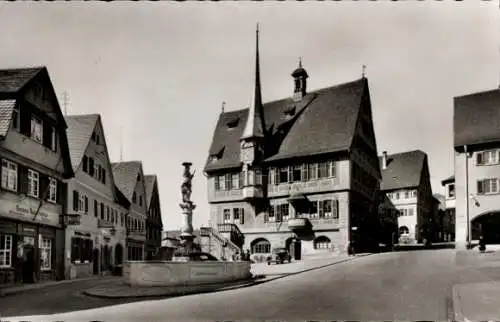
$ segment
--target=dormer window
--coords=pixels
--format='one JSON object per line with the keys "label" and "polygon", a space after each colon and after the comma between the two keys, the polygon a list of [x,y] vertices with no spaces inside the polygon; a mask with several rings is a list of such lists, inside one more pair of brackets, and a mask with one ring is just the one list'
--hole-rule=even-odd
{"label": "dormer window", "polygon": [[93,142],[94,141],[98,146],[100,143],[100,138],[98,134],[94,131],[92,134],[91,138]]}
{"label": "dormer window", "polygon": [[222,147],[219,151],[215,153],[210,155],[210,161],[213,162],[214,162],[222,158],[223,152],[225,147]]}
{"label": "dormer window", "polygon": [[228,129],[232,129],[236,127],[237,126],[239,122],[239,118],[235,118],[235,119],[228,121],[226,124],[228,128]]}
{"label": "dormer window", "polygon": [[32,116],[31,119],[31,132],[30,137],[34,140],[40,143],[42,143],[42,138],[43,128],[42,121],[36,117]]}

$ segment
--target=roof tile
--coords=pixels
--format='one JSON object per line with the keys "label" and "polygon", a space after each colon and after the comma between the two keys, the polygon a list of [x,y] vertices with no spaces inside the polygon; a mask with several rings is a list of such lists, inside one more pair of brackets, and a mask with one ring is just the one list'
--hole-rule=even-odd
{"label": "roof tile", "polygon": [[130,202],[137,182],[137,176],[140,172],[142,165],[141,161],[128,161],[126,162],[112,163],[113,174],[115,183],[118,188]]}
{"label": "roof tile", "polygon": [[[264,115],[268,138],[273,146],[270,153],[266,152],[268,161],[307,155],[341,151],[349,148],[354,134],[356,120],[361,103],[362,94],[368,85],[366,78],[342,84],[308,93],[300,102],[295,102],[290,98],[275,101],[264,104]],[[221,114],[215,129],[205,169],[208,171],[240,166],[240,138],[246,123],[248,109],[232,111]],[[235,123],[235,127],[229,128],[227,123]],[[220,157],[216,160],[212,160],[215,155]]]}
{"label": "roof tile", "polygon": [[408,188],[419,186],[422,172],[425,162],[426,154],[420,150],[413,151],[405,152],[387,156],[387,168],[382,170],[382,157],[379,157],[382,175],[381,190],[384,191]]}
{"label": "roof tile", "polygon": [[88,115],[72,115],[66,117],[66,122],[68,126],[67,131],[68,142],[73,170],[76,171],[81,163],[83,156],[91,138],[93,132],[95,128],[99,115],[97,114],[92,114]]}
{"label": "roof tile", "polygon": [[6,69],[0,70],[0,92],[7,93],[14,93],[18,91],[36,75],[40,71],[45,67],[34,67],[32,68],[22,68]]}
{"label": "roof tile", "polygon": [[9,129],[12,117],[12,113],[16,103],[16,100],[0,100],[0,136],[5,136],[7,133]]}
{"label": "roof tile", "polygon": [[486,91],[458,97],[454,98],[454,146],[456,147],[465,145],[476,144],[500,141],[500,88],[494,90]]}

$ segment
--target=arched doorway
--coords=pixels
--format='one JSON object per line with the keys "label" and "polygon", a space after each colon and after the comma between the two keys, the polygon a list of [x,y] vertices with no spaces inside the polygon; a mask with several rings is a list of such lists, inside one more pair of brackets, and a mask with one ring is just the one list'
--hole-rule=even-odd
{"label": "arched doorway", "polygon": [[289,252],[293,260],[301,260],[301,248],[302,248],[301,244],[301,240],[294,237],[289,237],[285,242],[285,246],[286,248]]}
{"label": "arched doorway", "polygon": [[251,250],[251,254],[253,254],[253,260],[257,262],[261,262],[266,261],[266,259],[269,253],[271,253],[271,245],[269,241],[267,239],[263,238],[258,238],[251,242],[250,246]]}
{"label": "arched doorway", "polygon": [[471,228],[472,240],[479,240],[481,235],[482,236],[486,244],[500,244],[500,212],[491,212],[482,214],[474,218],[471,222]]}

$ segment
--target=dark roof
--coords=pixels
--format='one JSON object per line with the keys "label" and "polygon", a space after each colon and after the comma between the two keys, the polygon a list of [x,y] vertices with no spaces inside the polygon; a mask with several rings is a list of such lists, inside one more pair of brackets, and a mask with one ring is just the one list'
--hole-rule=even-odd
{"label": "dark roof", "polygon": [[73,170],[77,170],[81,162],[86,149],[89,143],[97,122],[99,118],[99,114],[90,114],[88,115],[76,115],[66,116],[66,122],[68,126],[67,131],[68,142]]}
{"label": "dark roof", "polygon": [[6,136],[7,133],[9,129],[12,117],[12,113],[16,103],[16,100],[8,99],[10,100],[0,100],[0,136]]}
{"label": "dark roof", "polygon": [[157,180],[157,176],[155,175],[146,175],[145,174],[144,179],[146,194],[146,204],[148,209],[149,209],[151,200],[152,199],[153,189],[155,184]]}
{"label": "dark roof", "polygon": [[408,188],[416,187],[419,186],[422,172],[424,167],[425,161],[427,155],[421,150],[416,150],[407,152],[399,153],[387,156],[387,168],[382,170],[382,157],[379,157],[380,167],[382,175],[381,190],[384,191]]}
{"label": "dark roof", "polygon": [[45,67],[33,67],[31,68],[20,68],[6,69],[0,70],[0,92],[5,93],[14,93],[19,91]]}
{"label": "dark roof", "polygon": [[455,181],[455,176],[453,175],[441,181],[442,185],[443,186],[448,183],[451,183]]}
{"label": "dark roof", "polygon": [[454,100],[454,146],[459,147],[465,145],[479,144],[483,143],[496,142],[500,141],[500,89],[496,89],[453,98]]}
{"label": "dark roof", "polygon": [[[300,102],[294,102],[292,98],[288,98],[271,102],[264,104],[264,117],[267,130],[266,144],[271,141],[272,148],[266,152],[268,161],[319,154],[344,151],[350,148],[354,134],[355,126],[363,94],[368,88],[368,82],[366,77],[358,80],[315,91],[308,93]],[[240,137],[245,126],[248,113],[248,109],[221,113],[214,132],[205,171],[215,170],[240,166]],[[212,161],[212,156],[219,156],[218,161]],[[228,129],[228,123],[233,123],[234,127]]]}
{"label": "dark roof", "polygon": [[126,162],[112,163],[112,167],[115,183],[117,187],[129,201],[131,201],[137,180],[137,177],[143,164],[139,161],[128,161]]}

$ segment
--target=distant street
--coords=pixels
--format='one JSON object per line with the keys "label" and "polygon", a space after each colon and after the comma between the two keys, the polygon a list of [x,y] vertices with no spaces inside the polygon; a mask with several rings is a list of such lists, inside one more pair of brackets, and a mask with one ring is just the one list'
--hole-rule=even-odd
{"label": "distant street", "polygon": [[[467,262],[460,259],[456,260],[454,249],[387,253],[362,257],[355,260],[241,289],[158,300],[144,301],[52,316],[50,320],[88,321],[93,320],[120,321],[160,320],[165,321],[268,319],[302,320],[311,319],[378,320],[444,320],[452,318],[451,288],[453,284],[500,279],[498,270],[471,268]],[[110,305],[119,302],[85,297],[75,289],[70,291],[63,285],[56,287],[0,299],[0,310],[3,316],[42,314]],[[79,284],[79,289],[92,286],[93,282]]]}

